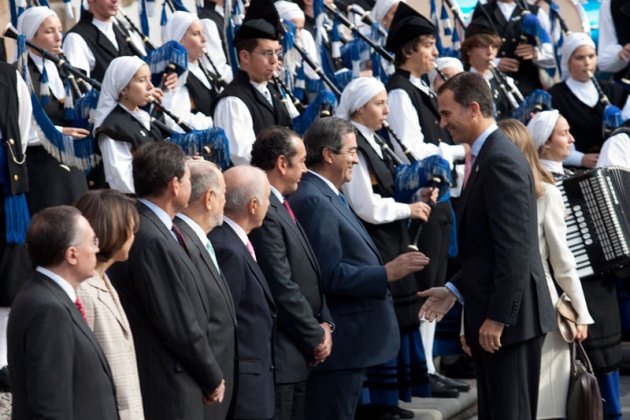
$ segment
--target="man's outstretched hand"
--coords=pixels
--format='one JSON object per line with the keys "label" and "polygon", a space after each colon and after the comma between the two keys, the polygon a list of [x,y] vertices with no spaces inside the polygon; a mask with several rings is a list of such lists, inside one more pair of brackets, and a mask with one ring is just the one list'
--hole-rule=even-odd
{"label": "man's outstretched hand", "polygon": [[424,304],[421,308],[419,314],[420,320],[424,317],[427,321],[431,322],[435,321],[439,322],[451,308],[457,300],[456,296],[447,287],[441,286],[443,287],[436,287],[417,293],[418,296],[427,298]]}

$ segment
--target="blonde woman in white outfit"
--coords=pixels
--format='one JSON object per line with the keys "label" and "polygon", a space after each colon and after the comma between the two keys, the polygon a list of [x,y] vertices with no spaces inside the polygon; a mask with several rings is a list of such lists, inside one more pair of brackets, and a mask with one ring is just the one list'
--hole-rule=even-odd
{"label": "blonde woman in white outfit", "polygon": [[[565,208],[560,192],[554,184],[553,177],[540,164],[530,133],[519,121],[509,119],[498,122],[499,127],[523,152],[532,168],[536,185],[537,199],[538,235],[539,248],[552,301],[555,307],[559,299],[554,280],[571,300],[571,304],[578,314],[576,340],[583,341],[587,336],[588,325],[594,322],[589,313],[580,281],[577,275],[575,259],[569,249],[566,239]],[[548,333],[543,344],[537,415],[538,419],[566,418],[566,404],[569,385],[570,369],[570,356],[569,345],[563,339],[558,330]],[[551,274],[553,268],[553,279]]]}

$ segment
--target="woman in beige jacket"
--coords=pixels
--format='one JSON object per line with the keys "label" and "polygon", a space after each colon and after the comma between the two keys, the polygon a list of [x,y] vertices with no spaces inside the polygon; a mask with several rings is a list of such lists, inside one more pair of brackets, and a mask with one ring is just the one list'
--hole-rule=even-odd
{"label": "woman in beige jacket", "polygon": [[100,344],[106,356],[112,372],[117,395],[117,404],[121,420],[144,420],[144,415],[133,338],[128,321],[117,294],[105,272],[113,263],[127,260],[129,251],[134,240],[139,221],[137,210],[132,200],[116,190],[92,190],[79,197],[75,205],[89,221],[99,240],[99,251],[94,276],[82,283],[76,292],[84,306],[89,325]]}

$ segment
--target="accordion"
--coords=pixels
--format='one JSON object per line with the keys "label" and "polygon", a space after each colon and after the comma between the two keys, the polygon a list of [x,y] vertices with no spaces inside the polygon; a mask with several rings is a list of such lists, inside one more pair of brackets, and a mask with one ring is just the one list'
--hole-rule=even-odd
{"label": "accordion", "polygon": [[620,272],[630,266],[630,189],[630,168],[611,167],[600,168],[575,176],[558,180],[557,185],[562,194],[568,214],[566,220],[568,245],[576,260],[578,277],[582,278],[612,272]]}

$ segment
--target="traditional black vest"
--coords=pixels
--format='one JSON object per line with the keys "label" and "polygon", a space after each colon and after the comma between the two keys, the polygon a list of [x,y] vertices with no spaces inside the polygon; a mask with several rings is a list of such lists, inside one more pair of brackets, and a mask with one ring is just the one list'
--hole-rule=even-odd
{"label": "traditional black vest", "polygon": [[262,129],[271,125],[277,125],[291,128],[292,120],[285,106],[281,101],[281,95],[272,84],[268,83],[267,87],[272,97],[273,105],[257,90],[251,84],[248,76],[246,72],[239,70],[236,74],[233,80],[219,95],[213,106],[213,111],[217,103],[223,98],[232,96],[238,98],[244,102],[252,116],[254,132],[256,136]]}
{"label": "traditional black vest", "polygon": [[[585,153],[596,153],[600,150],[604,140],[602,134],[602,116],[604,111],[605,105],[599,101],[595,107],[589,107],[579,100],[571,91],[564,81],[553,86],[549,91],[552,96],[554,108],[558,109],[562,116],[566,118],[571,128],[571,133],[575,140],[575,148],[579,151]],[[599,83],[603,91],[609,99],[611,103],[622,109],[625,105],[627,98],[627,91],[622,87],[613,83],[604,81]]]}
{"label": "traditional black vest", "polygon": [[[361,220],[367,231],[379,250],[384,263],[390,262],[403,253],[408,252],[406,247],[411,243],[407,229],[407,219],[377,225]],[[374,193],[386,197],[394,197],[394,166],[387,154],[383,152],[383,159],[379,156],[361,133],[357,131],[357,147],[367,160]],[[399,281],[390,283],[390,288],[394,301],[395,312],[401,329],[412,328],[418,328],[418,314],[420,307],[419,299],[416,295],[417,288],[413,274]]]}
{"label": "traditional black vest", "polygon": [[[474,17],[486,15],[478,7],[483,7],[491,18],[503,42],[498,54],[498,58],[511,58],[518,59],[520,63],[518,72],[509,74],[510,77],[514,78],[516,85],[524,96],[531,94],[533,90],[542,88],[539,76],[539,70],[532,60],[523,60],[516,56],[515,51],[518,45],[523,41],[529,44],[536,45],[535,38],[522,33],[521,28],[521,9],[517,5],[509,21],[507,21],[498,6],[496,0],[491,0],[484,5],[479,4],[474,12]],[[537,15],[539,8],[528,4],[527,6],[530,12]],[[522,4],[527,2],[518,2]]]}
{"label": "traditional black vest", "polygon": [[[19,121],[18,117],[19,111],[19,102],[17,92],[17,73],[14,67],[4,63],[0,65],[0,97],[3,98],[3,106],[0,112],[0,133],[2,133],[2,143],[4,148],[8,166],[11,194],[15,194],[28,192],[28,184],[27,167],[25,163],[25,157],[22,151],[22,141],[19,126]],[[24,100],[29,100],[29,98],[21,98]]]}
{"label": "traditional black vest", "polygon": [[[44,106],[43,108],[53,124],[57,126],[64,126],[68,125],[68,121],[65,118],[65,114],[63,102],[60,101],[50,92],[48,105]],[[33,61],[29,56],[28,64],[28,68],[32,82],[34,91],[41,103],[40,87],[41,89],[41,74]]]}
{"label": "traditional black vest", "polygon": [[439,127],[440,123],[440,117],[436,95],[432,93],[427,95],[409,81],[410,72],[400,69],[396,69],[396,71],[389,80],[386,86],[388,92],[397,89],[402,89],[408,94],[417,112],[421,128],[426,142],[437,145],[441,142],[445,142],[448,144],[453,144],[452,140],[449,133]]}
{"label": "traditional black vest", "polygon": [[191,100],[191,112],[201,112],[206,115],[211,116],[213,110],[212,105],[218,95],[214,89],[209,89],[193,74],[189,71],[186,84]]}
{"label": "traditional black vest", "polygon": [[114,29],[115,36],[118,46],[118,50],[110,41],[97,27],[92,24],[94,16],[88,12],[84,12],[79,21],[68,33],[76,33],[84,39],[95,58],[95,67],[90,73],[91,77],[99,81],[103,80],[105,72],[110,62],[114,59],[121,56],[131,56],[133,54],[121,32],[128,36],[128,32],[123,26],[118,24],[120,30]]}
{"label": "traditional black vest", "polygon": [[224,17],[219,14],[215,9],[216,3],[209,0],[204,0],[204,4],[202,8],[198,10],[198,19],[208,19],[212,21],[216,24],[221,40],[222,48],[226,57],[228,56],[226,48],[224,26]]}
{"label": "traditional black vest", "polygon": [[[630,3],[626,0],[611,0],[610,6],[613,23],[614,25],[618,43],[623,46],[630,42]],[[628,77],[627,73],[630,66],[626,66],[626,68],[614,74],[616,79]]]}
{"label": "traditional black vest", "polygon": [[101,126],[96,130],[95,135],[104,134],[115,140],[130,143],[132,147],[132,152],[145,143],[149,143],[163,140],[163,135],[157,126],[151,124],[151,131],[147,130],[138,120],[120,106],[116,106],[112,112],[108,115]]}

